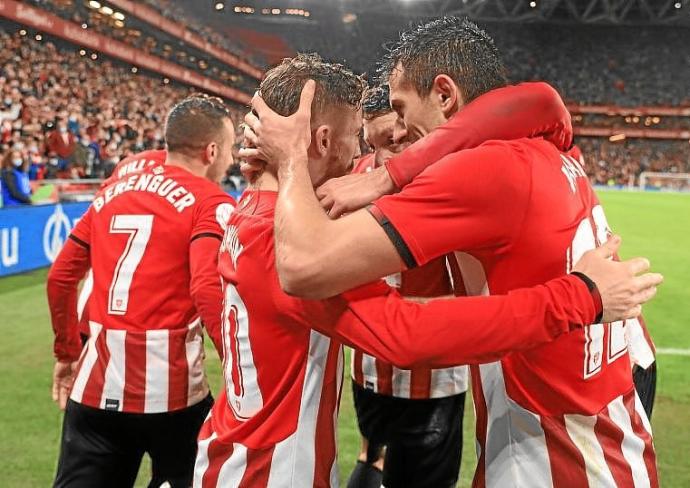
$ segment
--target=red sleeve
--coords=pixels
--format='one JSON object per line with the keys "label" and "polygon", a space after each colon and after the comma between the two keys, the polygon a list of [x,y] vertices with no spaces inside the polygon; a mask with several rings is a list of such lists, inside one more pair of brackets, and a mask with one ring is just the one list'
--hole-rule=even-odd
{"label": "red sleeve", "polygon": [[190,294],[196,309],[208,334],[222,359],[221,322],[223,295],[221,287],[221,281],[217,270],[220,239],[212,236],[205,236],[193,240],[190,245]]}
{"label": "red sleeve", "polygon": [[408,268],[424,264],[435,258],[454,251],[486,251],[499,252],[513,241],[521,226],[528,203],[531,172],[528,162],[519,157],[504,142],[492,141],[474,149],[463,151],[447,156],[424,172],[400,193],[379,198],[368,210],[377,219],[393,242]]}
{"label": "red sleeve", "polygon": [[191,239],[193,240],[203,235],[213,235],[222,239],[230,214],[235,206],[235,201],[228,195],[220,192],[208,197],[199,205],[192,230]]}
{"label": "red sleeve", "polygon": [[570,115],[558,93],[548,84],[540,82],[509,86],[493,90],[479,97],[467,105],[446,123],[387,162],[386,166],[391,178],[398,188],[402,188],[409,183],[426,168],[444,156],[460,150],[474,148],[488,140],[510,140],[528,137],[544,137],[565,152],[572,143],[572,129]]}
{"label": "red sleeve", "polygon": [[405,369],[419,366],[437,368],[494,361],[513,351],[528,349],[557,339],[560,335],[594,322],[601,308],[584,282],[575,276],[569,275],[549,281],[544,285],[511,291],[506,295],[432,300],[425,304],[404,301],[399,294],[380,284],[371,285],[343,294],[349,309],[322,331],[360,350]]}
{"label": "red sleeve", "polygon": [[77,301],[78,285],[90,268],[90,255],[88,246],[76,239],[71,234],[52,266],[47,279],[47,293],[52,325],[55,336],[54,347],[54,353],[56,358],[61,361],[75,361],[79,358],[82,348],[78,327]]}
{"label": "red sleeve", "polygon": [[79,220],[74,228],[72,229],[71,236],[77,242],[88,248],[91,242],[91,220],[93,211],[93,206],[90,206],[86,212]]}

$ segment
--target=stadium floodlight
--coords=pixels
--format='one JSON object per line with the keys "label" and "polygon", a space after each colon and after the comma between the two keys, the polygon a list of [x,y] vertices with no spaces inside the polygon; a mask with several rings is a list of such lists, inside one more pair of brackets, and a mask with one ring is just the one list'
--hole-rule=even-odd
{"label": "stadium floodlight", "polygon": [[88,5],[89,5],[90,8],[96,9],[100,9],[101,7],[101,6],[100,2],[94,0],[90,0]]}
{"label": "stadium floodlight", "polygon": [[531,1],[529,5],[530,5],[531,8],[536,8],[537,4],[537,2],[535,1]]}
{"label": "stadium floodlight", "polygon": [[674,5],[674,6],[676,9],[680,9],[682,6],[683,5],[679,2],[676,2]]}

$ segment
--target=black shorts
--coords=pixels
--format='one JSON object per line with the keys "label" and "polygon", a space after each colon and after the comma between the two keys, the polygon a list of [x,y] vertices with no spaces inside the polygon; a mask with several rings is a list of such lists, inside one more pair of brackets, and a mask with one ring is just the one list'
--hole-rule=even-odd
{"label": "black shorts", "polygon": [[646,370],[636,365],[633,368],[633,378],[634,384],[642,405],[649,419],[651,418],[655,397],[657,374],[656,362],[653,362]]}
{"label": "black shorts", "polygon": [[405,487],[410,488],[439,488],[454,487],[458,481],[462,449],[462,423],[464,411],[465,393],[443,398],[423,400],[411,400],[378,394],[353,382],[353,394],[360,432],[369,442],[369,453],[386,446],[383,479],[383,485],[389,488]]}
{"label": "black shorts", "polygon": [[54,486],[76,488],[126,488],[134,485],[144,453],[148,453],[152,461],[152,479],[149,487],[160,487],[166,480],[172,488],[191,486],[196,455],[198,432],[213,403],[211,394],[195,405],[178,411],[152,414],[137,414],[108,411],[86,406],[69,400],[64,414],[60,456]]}

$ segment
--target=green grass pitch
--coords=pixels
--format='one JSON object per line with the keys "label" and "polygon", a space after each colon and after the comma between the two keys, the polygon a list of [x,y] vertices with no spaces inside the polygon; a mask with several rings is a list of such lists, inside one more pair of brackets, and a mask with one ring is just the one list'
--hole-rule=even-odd
{"label": "green grass pitch", "polygon": [[[50,486],[55,470],[62,416],[51,400],[52,338],[44,290],[45,270],[0,280],[0,405],[0,486],[23,488]],[[600,192],[612,228],[623,236],[622,256],[644,255],[651,259],[654,269],[665,274],[666,281],[654,302],[645,308],[647,320],[658,347],[690,350],[690,195],[616,192]],[[659,374],[657,399],[653,420],[662,486],[669,488],[690,487],[690,356],[663,353],[658,356]],[[352,468],[359,445],[349,385],[346,379],[340,414],[339,441],[341,473],[344,479]],[[465,427],[465,445],[460,486],[469,486],[474,463],[471,409],[468,405]],[[221,386],[218,363],[209,349],[209,371],[212,386]],[[145,462],[138,485],[144,487],[147,467]]]}

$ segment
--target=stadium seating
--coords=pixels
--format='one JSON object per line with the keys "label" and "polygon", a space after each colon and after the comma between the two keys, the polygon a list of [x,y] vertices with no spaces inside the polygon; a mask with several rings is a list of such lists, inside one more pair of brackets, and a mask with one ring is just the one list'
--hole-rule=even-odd
{"label": "stadium seating", "polygon": [[[173,103],[195,90],[160,79],[146,76],[68,44],[48,42],[40,36],[32,36],[25,30],[16,26],[12,31],[0,28],[0,149],[0,157],[6,157],[11,147],[20,149],[32,161],[31,178],[78,177],[103,177],[123,157],[145,149],[162,147],[162,132],[165,115]],[[71,136],[67,136],[65,145],[60,143],[56,127],[65,123]],[[232,108],[234,120],[239,121],[244,112],[238,105]]]}

